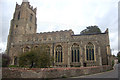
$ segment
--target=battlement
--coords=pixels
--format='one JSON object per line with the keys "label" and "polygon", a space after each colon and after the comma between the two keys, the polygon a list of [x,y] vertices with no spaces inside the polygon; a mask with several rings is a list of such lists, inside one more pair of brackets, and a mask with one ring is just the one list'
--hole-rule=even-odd
{"label": "battlement", "polygon": [[68,30],[62,30],[58,31],[46,32],[41,32],[36,34],[52,34],[55,33],[53,34],[58,33],[71,33],[72,36],[74,33],[72,30],[72,29]]}
{"label": "battlement", "polygon": [[29,6],[29,10],[30,8],[35,14],[37,9],[38,8],[32,8],[34,7],[29,4],[28,8]]}
{"label": "battlement", "polygon": [[17,9],[21,8],[21,4],[20,6],[16,1],[16,9]]}
{"label": "battlement", "polygon": [[27,7],[30,9],[36,14],[37,8],[33,8],[33,6],[31,6],[29,2],[22,2],[22,4],[20,6],[16,1],[16,9],[18,9],[22,7],[23,6],[25,5],[23,4],[27,4]]}

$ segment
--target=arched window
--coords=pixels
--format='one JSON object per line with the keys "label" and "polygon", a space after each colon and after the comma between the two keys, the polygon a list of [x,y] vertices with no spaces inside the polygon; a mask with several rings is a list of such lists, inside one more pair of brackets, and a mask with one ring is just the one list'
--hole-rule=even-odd
{"label": "arched window", "polygon": [[94,45],[93,44],[89,42],[86,47],[86,60],[94,60]]}
{"label": "arched window", "polygon": [[14,60],[14,65],[17,65],[17,57],[15,55]]}
{"label": "arched window", "polygon": [[34,48],[35,50],[38,49],[38,45],[37,44]]}
{"label": "arched window", "polygon": [[63,62],[63,61],[62,58],[63,60],[62,50],[62,46],[60,45],[59,44],[56,48],[56,62]]}
{"label": "arched window", "polygon": [[26,46],[24,49],[24,52],[26,52],[30,51],[30,46]]}
{"label": "arched window", "polygon": [[79,45],[75,44],[73,44],[71,48],[71,54],[72,62],[80,62],[80,56],[79,49]]}
{"label": "arched window", "polygon": [[18,21],[20,18],[20,12],[19,10],[18,17]]}

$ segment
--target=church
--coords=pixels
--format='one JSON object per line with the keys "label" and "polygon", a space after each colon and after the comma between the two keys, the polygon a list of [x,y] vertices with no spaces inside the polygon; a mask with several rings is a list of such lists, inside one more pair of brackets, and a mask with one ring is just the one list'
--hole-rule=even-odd
{"label": "church", "polygon": [[11,60],[11,65],[19,65],[18,63],[19,59],[19,55],[24,52],[29,51],[34,48],[36,48],[43,44],[46,44],[48,49],[48,51],[50,54],[50,55],[54,57],[54,65],[51,66],[56,67],[81,67],[94,66],[111,65],[111,55],[109,37],[109,32],[107,28],[106,31],[102,33],[88,34],[73,34],[75,33],[71,30],[72,29],[63,31],[64,30],[59,31],[47,32],[42,33],[38,33],[36,32],[37,28],[37,22],[36,13],[37,9],[32,7],[28,1],[27,0],[23,0],[21,5],[20,5],[16,3],[15,11],[13,15],[13,19],[11,20],[11,24],[8,37],[7,50],[7,54],[10,56]]}

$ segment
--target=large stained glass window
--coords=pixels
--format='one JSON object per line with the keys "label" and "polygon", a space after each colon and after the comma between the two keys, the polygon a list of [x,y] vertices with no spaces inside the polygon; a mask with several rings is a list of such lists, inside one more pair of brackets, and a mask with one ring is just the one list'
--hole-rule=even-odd
{"label": "large stained glass window", "polygon": [[80,54],[79,49],[79,45],[75,44],[73,44],[71,48],[71,54],[72,62],[80,62]]}
{"label": "large stained glass window", "polygon": [[56,48],[56,62],[63,62],[63,57],[62,50],[62,46],[60,45],[59,44]]}
{"label": "large stained glass window", "polygon": [[86,47],[86,60],[94,60],[94,45],[93,44],[89,42]]}

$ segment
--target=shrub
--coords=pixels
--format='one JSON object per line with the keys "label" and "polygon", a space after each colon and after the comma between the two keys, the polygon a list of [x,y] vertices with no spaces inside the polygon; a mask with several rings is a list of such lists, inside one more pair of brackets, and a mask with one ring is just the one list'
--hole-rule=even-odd
{"label": "shrub", "polygon": [[38,68],[45,68],[50,67],[51,63],[52,65],[53,59],[50,55],[51,54],[47,53],[47,51],[46,46],[41,46],[37,49],[31,49],[31,51],[29,51],[20,55],[19,59],[19,63],[20,67],[26,67],[33,68],[31,67]]}
{"label": "shrub", "polygon": [[64,75],[63,77],[62,75],[62,78],[66,78],[68,77]]}
{"label": "shrub", "polygon": [[19,67],[16,65],[10,65],[7,67]]}
{"label": "shrub", "polygon": [[112,60],[112,68],[114,65],[114,60]]}

